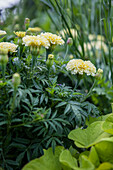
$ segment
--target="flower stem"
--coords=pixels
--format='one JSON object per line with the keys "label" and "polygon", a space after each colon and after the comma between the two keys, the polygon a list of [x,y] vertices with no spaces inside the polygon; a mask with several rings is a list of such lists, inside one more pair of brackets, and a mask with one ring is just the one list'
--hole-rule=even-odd
{"label": "flower stem", "polygon": [[97,80],[95,80],[92,86],[86,96],[85,95],[82,101],[83,102],[89,97],[90,97],[95,86],[97,82]]}
{"label": "flower stem", "polygon": [[2,64],[2,72],[3,78],[3,82],[5,82],[5,76],[6,64]]}
{"label": "flower stem", "polygon": [[48,55],[51,54],[51,50],[50,49],[46,49],[46,62],[48,58]]}
{"label": "flower stem", "polygon": [[66,50],[66,51],[64,58],[64,62],[67,58],[67,56],[69,49],[69,45],[67,45]]}

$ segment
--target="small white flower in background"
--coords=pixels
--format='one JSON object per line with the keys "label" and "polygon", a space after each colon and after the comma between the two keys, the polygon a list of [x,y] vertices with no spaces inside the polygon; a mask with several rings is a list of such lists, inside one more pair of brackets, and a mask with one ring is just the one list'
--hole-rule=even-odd
{"label": "small white flower in background", "polygon": [[6,31],[0,30],[0,36],[3,35],[7,34]]}

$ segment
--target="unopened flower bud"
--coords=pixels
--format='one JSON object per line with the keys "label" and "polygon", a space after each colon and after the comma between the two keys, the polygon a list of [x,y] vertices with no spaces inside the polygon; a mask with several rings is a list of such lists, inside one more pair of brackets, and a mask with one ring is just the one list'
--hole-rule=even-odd
{"label": "unopened flower bud", "polygon": [[97,80],[101,80],[101,78],[102,80],[103,70],[99,68],[97,71],[97,72],[95,76]]}
{"label": "unopened flower bud", "polygon": [[26,30],[27,30],[30,24],[30,19],[29,18],[25,18],[25,26]]}
{"label": "unopened flower bud", "polygon": [[14,87],[18,87],[19,84],[20,86],[21,79],[19,74],[18,73],[14,73],[16,74],[13,74],[12,82],[13,82]]}
{"label": "unopened flower bud", "polygon": [[48,57],[48,59],[53,59],[54,57],[54,55],[53,54],[49,54]]}
{"label": "unopened flower bud", "polygon": [[50,69],[50,68],[53,64],[54,59],[53,61],[54,57],[54,55],[53,54],[49,54],[48,57],[47,61],[46,62],[47,67]]}
{"label": "unopened flower bud", "polygon": [[17,15],[14,16],[14,21],[17,22],[19,20],[19,16]]}
{"label": "unopened flower bud", "polygon": [[19,24],[15,24],[14,29],[16,31],[18,31],[20,28]]}
{"label": "unopened flower bud", "polygon": [[103,70],[99,68],[97,72],[98,73],[103,74]]}
{"label": "unopened flower bud", "polygon": [[72,54],[68,57],[71,59],[75,58],[74,57]]}
{"label": "unopened flower bud", "polygon": [[67,43],[70,47],[71,46],[73,45],[73,41],[71,37],[69,37],[67,41]]}
{"label": "unopened flower bud", "polygon": [[0,62],[2,65],[7,64],[8,60],[8,50],[7,49],[4,49],[0,50]]}

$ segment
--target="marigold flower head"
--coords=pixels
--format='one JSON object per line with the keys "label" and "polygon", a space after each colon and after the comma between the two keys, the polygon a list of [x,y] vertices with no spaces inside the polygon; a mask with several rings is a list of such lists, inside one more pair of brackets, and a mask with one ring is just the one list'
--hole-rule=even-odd
{"label": "marigold flower head", "polygon": [[47,32],[45,33],[41,33],[41,36],[45,37],[49,42],[52,46],[52,44],[55,45],[63,45],[64,44],[64,40],[59,36],[58,35]]}
{"label": "marigold flower head", "polygon": [[7,34],[6,31],[0,30],[0,36],[3,35]]}
{"label": "marigold flower head", "polygon": [[22,31],[16,32],[14,30],[14,34],[21,38],[23,38],[25,36],[26,32]]}
{"label": "marigold flower head", "polygon": [[30,28],[29,26],[28,31],[35,32],[40,32],[42,29],[38,27]]}
{"label": "marigold flower head", "polygon": [[77,74],[77,73],[81,75],[83,75],[83,73],[87,73],[85,74],[95,76],[96,72],[96,69],[94,65],[89,61],[84,61],[80,59],[73,59],[69,61],[66,67],[66,68],[69,72],[70,70],[72,74]]}
{"label": "marigold flower head", "polygon": [[18,45],[16,45],[13,43],[5,42],[1,42],[0,45],[0,51],[2,51],[2,49],[5,49],[9,52],[16,52],[16,47],[17,49]]}
{"label": "marigold flower head", "polygon": [[23,37],[23,39],[22,39],[24,44],[27,46],[31,46],[38,47],[44,46],[45,48],[49,48],[50,45],[48,40],[45,38],[39,35],[37,36],[31,36],[25,35],[27,36]]}

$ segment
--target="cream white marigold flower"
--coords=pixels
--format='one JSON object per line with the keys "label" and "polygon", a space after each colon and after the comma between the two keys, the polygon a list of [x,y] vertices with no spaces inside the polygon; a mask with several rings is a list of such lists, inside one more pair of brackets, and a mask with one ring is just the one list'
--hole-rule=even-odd
{"label": "cream white marigold flower", "polygon": [[23,38],[25,36],[26,32],[22,31],[16,32],[14,30],[14,34],[21,38]]}
{"label": "cream white marigold flower", "polygon": [[16,52],[17,47],[19,46],[17,45],[16,45],[13,43],[5,42],[1,42],[0,45],[0,50],[5,49],[9,52]]}
{"label": "cream white marigold flower", "polygon": [[77,74],[77,73],[81,75],[83,75],[83,73],[86,73],[88,75],[95,76],[96,72],[96,67],[89,61],[84,61],[80,59],[73,59],[69,61],[66,67],[66,68],[69,72],[70,70],[72,74]]}
{"label": "cream white marigold flower", "polygon": [[41,33],[41,36],[45,37],[49,42],[51,46],[52,44],[55,45],[63,45],[64,44],[64,40],[59,36],[58,35],[47,32],[45,33]]}
{"label": "cream white marigold flower", "polygon": [[7,34],[6,31],[0,30],[0,36],[3,35]]}
{"label": "cream white marigold flower", "polygon": [[50,45],[48,40],[46,38],[39,36],[41,35],[35,36],[31,36],[25,35],[27,36],[23,37],[23,39],[22,39],[24,44],[26,45],[24,46],[40,47],[43,46],[46,48],[49,48]]}

